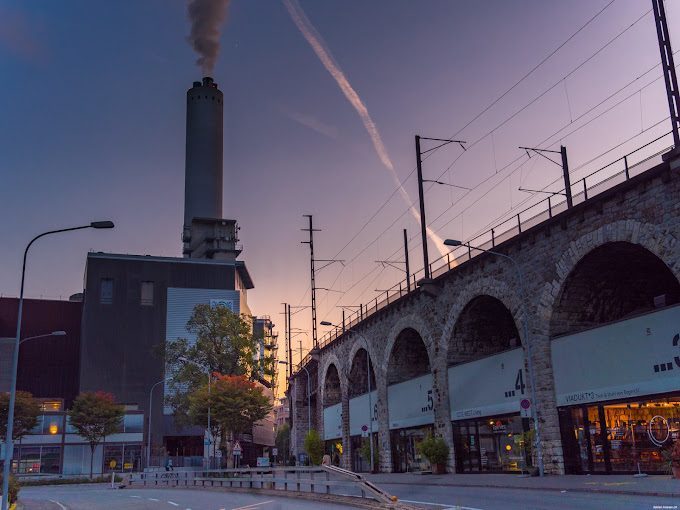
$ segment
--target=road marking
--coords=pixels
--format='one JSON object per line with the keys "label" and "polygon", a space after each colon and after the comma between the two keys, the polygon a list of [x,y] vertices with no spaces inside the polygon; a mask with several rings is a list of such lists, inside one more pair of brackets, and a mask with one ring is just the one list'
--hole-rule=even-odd
{"label": "road marking", "polygon": [[239,507],[232,509],[233,510],[248,510],[253,509],[258,506],[264,505],[273,502],[273,500],[269,500],[267,501]]}
{"label": "road marking", "polygon": [[179,506],[179,504],[172,501],[168,501],[168,504],[175,506]]}
{"label": "road marking", "polygon": [[135,498],[141,499],[141,496],[135,495],[131,495],[128,497]]}
{"label": "road marking", "polygon": [[472,507],[462,506],[452,506],[449,504],[442,504],[438,503],[421,501],[409,500],[399,498],[398,502],[399,501],[407,503],[421,504],[441,507],[445,510],[483,510],[481,509]]}
{"label": "road marking", "polygon": [[59,502],[55,500],[52,499],[48,500],[58,505],[61,509],[62,510],[68,510],[66,506],[65,506]]}
{"label": "road marking", "polygon": [[150,501],[159,502],[159,499],[153,498],[146,498]]}

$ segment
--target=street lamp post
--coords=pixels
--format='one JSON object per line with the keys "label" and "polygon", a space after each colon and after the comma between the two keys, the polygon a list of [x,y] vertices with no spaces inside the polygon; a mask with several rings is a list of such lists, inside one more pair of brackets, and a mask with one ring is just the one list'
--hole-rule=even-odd
{"label": "street lamp post", "polygon": [[529,376],[531,388],[532,410],[532,417],[534,421],[534,427],[536,434],[536,442],[539,476],[544,476],[543,450],[540,433],[540,426],[537,411],[536,386],[531,346],[532,342],[530,341],[528,324],[529,316],[528,308],[525,303],[527,295],[524,285],[524,281],[523,274],[519,265],[514,258],[502,253],[473,246],[468,243],[464,243],[458,240],[446,239],[443,244],[450,247],[463,246],[490,254],[509,260],[513,266],[520,290],[522,307],[524,312],[523,329],[526,342]]}
{"label": "street lamp post", "polygon": [[[371,391],[372,393],[371,384],[371,377],[369,348],[367,339],[362,335],[352,328],[348,328],[346,332],[352,332],[362,339],[366,347],[367,369],[368,404],[369,410],[369,432],[370,440],[369,438],[370,456],[370,472],[374,472],[374,455],[373,432],[373,409]],[[337,326],[327,321],[323,321],[319,324],[326,326]]]}
{"label": "street lamp post", "polygon": [[207,418],[207,430],[209,445],[208,451],[209,455],[208,464],[209,464],[208,468],[210,469],[211,460],[210,451],[210,446],[214,443],[212,434],[211,425],[211,406],[210,402],[211,386],[211,373],[209,368],[185,357],[180,357],[178,360],[196,366],[207,373],[208,377],[208,390],[209,398]]}
{"label": "street lamp post", "polygon": [[23,307],[23,301],[27,254],[29,249],[34,242],[40,238],[48,235],[89,228],[102,229],[109,229],[115,227],[112,221],[97,221],[86,225],[55,230],[45,232],[36,236],[29,242],[24,251],[22,269],[17,324],[13,356],[11,378],[10,392],[6,433],[6,441],[5,456],[3,468],[2,495],[2,510],[8,510],[8,488],[10,471],[13,452],[13,442],[12,438],[13,432],[14,411],[16,396],[16,383],[18,367],[19,353]]}
{"label": "street lamp post", "polygon": [[150,390],[149,395],[148,419],[147,446],[147,460],[146,464],[148,468],[150,464],[151,448],[151,434],[152,412],[152,398],[154,389],[159,385],[165,382],[165,378],[153,384]]}
{"label": "street lamp post", "polygon": [[60,331],[54,331],[50,333],[33,336],[24,338],[20,340],[19,345],[20,345],[27,341],[37,339],[49,337],[55,337],[66,336],[66,332],[64,331],[58,330]]}
{"label": "street lamp post", "polygon": [[[307,389],[308,411],[308,433],[311,429],[311,390],[310,381],[311,377],[308,371],[304,366],[300,365],[300,368],[306,372],[307,378],[307,386],[306,384]],[[280,364],[288,364],[287,361],[278,360]],[[321,324],[323,325],[323,321]]]}

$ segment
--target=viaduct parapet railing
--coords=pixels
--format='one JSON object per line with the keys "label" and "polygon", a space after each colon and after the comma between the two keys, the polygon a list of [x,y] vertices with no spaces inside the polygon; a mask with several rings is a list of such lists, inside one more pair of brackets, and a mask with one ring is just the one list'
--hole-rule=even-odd
{"label": "viaduct parapet railing", "polygon": [[[661,155],[671,150],[673,146],[665,146],[658,150],[661,141],[673,132],[668,132],[587,175],[571,184],[573,206],[589,201],[600,194],[653,168],[662,162]],[[567,210],[565,190],[562,189],[552,195],[517,213],[475,237],[464,242],[483,249],[491,249],[503,243]],[[405,279],[388,289],[368,303],[360,305],[358,311],[351,314],[346,318],[343,324],[325,334],[319,341],[318,348],[324,348],[333,342],[347,330],[399,299],[417,290],[417,281],[424,277],[424,270],[420,269],[411,275],[410,290],[408,283]],[[462,246],[433,261],[429,265],[431,277],[435,278],[484,252]],[[297,367],[307,365],[313,357],[309,352]],[[654,144],[657,148],[650,156],[648,151],[641,155],[642,149],[654,150]]]}
{"label": "viaduct parapet railing", "polygon": [[203,487],[259,489],[287,492],[348,496],[373,500],[379,503],[393,504],[396,499],[358,474],[333,466],[321,466],[317,467],[279,467],[209,470],[149,472],[131,474],[126,483],[132,487]]}

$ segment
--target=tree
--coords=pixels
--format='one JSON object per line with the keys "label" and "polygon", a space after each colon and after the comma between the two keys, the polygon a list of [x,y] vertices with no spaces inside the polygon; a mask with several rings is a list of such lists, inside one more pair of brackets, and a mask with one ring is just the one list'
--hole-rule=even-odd
{"label": "tree", "polygon": [[254,423],[265,418],[272,408],[272,404],[268,396],[263,393],[263,388],[242,375],[223,375],[215,373],[213,382],[210,388],[206,384],[188,394],[188,416],[191,423],[195,425],[206,426],[208,410],[210,407],[212,432],[213,437],[220,437],[220,448],[229,462],[232,456],[233,440],[234,435],[240,433],[251,433]]}
{"label": "tree", "polygon": [[273,370],[273,361],[257,359],[258,343],[252,332],[252,318],[245,315],[239,315],[224,306],[213,306],[206,304],[198,304],[194,309],[191,317],[187,324],[187,331],[195,336],[195,342],[191,343],[186,339],[177,339],[166,344],[164,358],[173,371],[167,403],[173,407],[178,422],[189,423],[188,410],[188,396],[192,391],[205,385],[207,377],[205,370],[201,370],[200,366],[204,367],[211,373],[217,373],[225,375],[241,375],[251,378],[258,378],[264,370]]}
{"label": "tree", "polygon": [[288,462],[290,447],[290,426],[286,423],[285,423],[278,427],[275,439],[275,445],[279,452],[279,456],[283,457],[285,463],[287,464]]}
{"label": "tree", "polygon": [[[23,391],[16,391],[13,431],[13,439],[16,440],[21,438],[37,425],[40,412],[40,405],[38,401],[34,399],[31,393]],[[9,403],[9,393],[0,393],[0,436],[5,442],[7,431],[7,423]]]}
{"label": "tree", "polygon": [[319,434],[315,429],[310,429],[304,440],[304,448],[312,465],[319,465],[321,464],[324,452],[324,443]]}
{"label": "tree", "polygon": [[88,441],[91,449],[90,478],[93,474],[93,460],[95,448],[106,436],[119,431],[124,412],[123,406],[116,403],[115,398],[112,394],[104,392],[82,392],[75,400],[71,409],[68,413],[70,423],[76,430],[79,435]]}

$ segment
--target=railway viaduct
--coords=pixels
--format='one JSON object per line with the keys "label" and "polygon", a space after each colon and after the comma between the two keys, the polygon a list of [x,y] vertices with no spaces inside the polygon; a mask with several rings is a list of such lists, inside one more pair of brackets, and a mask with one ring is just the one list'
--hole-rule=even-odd
{"label": "railway viaduct", "polygon": [[[511,261],[498,255],[458,248],[434,270],[432,282],[390,297],[389,303],[365,311],[362,318],[340,327],[303,361],[306,371],[298,367],[289,381],[293,405],[292,448],[295,454],[304,452],[304,436],[310,427],[342,443],[341,464],[349,469],[353,467],[352,414],[367,396],[369,365],[372,390],[376,453],[379,471],[395,472],[395,427],[427,424],[435,434],[445,439],[451,450],[448,470],[456,470],[457,454],[453,431],[456,418],[485,415],[478,409],[467,412],[465,403],[455,410],[457,399],[464,401],[490,379],[503,377],[508,381],[495,411],[518,412],[520,394],[530,395],[533,389],[546,474],[565,473],[565,447],[555,383],[553,345],[556,339],[674,306],[680,299],[680,159],[665,157],[664,161],[657,155],[628,168],[629,159],[618,161],[619,169],[605,178],[589,177],[589,182],[574,182],[574,206],[556,205],[518,223],[503,234],[492,233],[493,238],[474,242],[512,258],[521,270],[517,273]],[[502,375],[506,362],[502,362],[495,372],[485,373],[483,367],[458,381],[456,374],[471,363],[492,360],[500,353],[517,353],[521,371]],[[397,397],[391,389],[417,379],[423,388],[422,395],[409,390]],[[422,411],[423,417],[394,417],[397,408],[415,406]],[[329,409],[337,409],[337,426],[329,416]],[[535,388],[531,388],[530,368],[534,371]],[[306,392],[309,372],[311,393]],[[338,427],[336,435],[326,427]]]}

